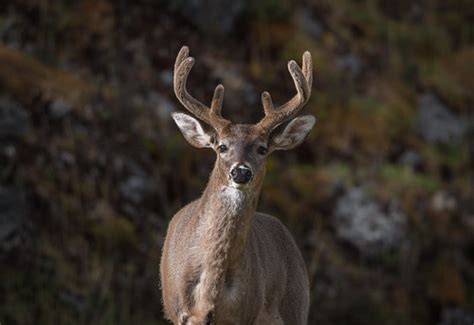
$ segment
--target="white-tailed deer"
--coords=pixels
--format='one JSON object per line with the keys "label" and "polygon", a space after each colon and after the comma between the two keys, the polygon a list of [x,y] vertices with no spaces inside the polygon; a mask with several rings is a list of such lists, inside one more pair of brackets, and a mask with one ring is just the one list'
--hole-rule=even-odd
{"label": "white-tailed deer", "polygon": [[[302,256],[290,233],[281,222],[272,216],[255,212],[264,177],[267,157],[273,150],[288,150],[300,144],[314,125],[316,119],[312,116],[294,117],[309,99],[312,83],[312,60],[309,52],[304,52],[302,68],[294,61],[289,61],[288,68],[296,86],[297,94],[290,100],[279,107],[274,107],[269,93],[263,92],[262,99],[265,117],[255,125],[239,124],[235,125],[221,116],[224,89],[221,84],[216,87],[210,108],[194,98],[186,91],[186,81],[194,62],[187,47],[183,47],[177,57],[174,68],[174,89],[177,97],[184,107],[205,123],[206,127],[189,115],[181,113],[173,113],[173,118],[189,143],[196,147],[212,148],[218,156],[207,186],[201,197],[181,209],[170,222],[161,258],[161,282],[165,316],[175,324],[282,324],[297,325],[306,323],[309,309],[309,287],[307,273]],[[276,127],[291,119],[284,129]]]}

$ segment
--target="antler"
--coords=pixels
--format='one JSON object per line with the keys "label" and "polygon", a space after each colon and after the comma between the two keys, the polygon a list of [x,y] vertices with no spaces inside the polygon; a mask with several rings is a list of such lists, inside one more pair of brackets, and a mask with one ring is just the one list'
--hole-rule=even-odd
{"label": "antler", "polygon": [[221,116],[221,111],[224,94],[224,87],[220,84],[216,87],[214,93],[210,108],[191,96],[186,89],[186,81],[194,63],[194,58],[189,56],[189,50],[187,46],[183,46],[177,56],[174,67],[174,91],[178,99],[187,110],[203,121],[212,126],[217,130],[220,130],[231,123]]}
{"label": "antler", "polygon": [[291,60],[288,64],[288,69],[294,81],[296,87],[297,93],[294,97],[284,104],[277,108],[274,107],[270,94],[267,92],[262,93],[262,102],[265,114],[264,118],[256,125],[267,132],[271,132],[276,127],[298,113],[307,102],[311,94],[312,80],[312,60],[310,52],[306,51],[303,56],[302,70],[294,60]]}

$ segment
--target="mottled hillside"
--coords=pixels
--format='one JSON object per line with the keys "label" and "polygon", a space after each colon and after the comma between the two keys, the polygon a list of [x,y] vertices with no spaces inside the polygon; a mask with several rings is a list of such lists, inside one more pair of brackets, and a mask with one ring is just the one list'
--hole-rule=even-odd
{"label": "mottled hillside", "polygon": [[277,215],[291,230],[304,254],[310,276],[312,304],[309,324],[473,324],[474,316],[474,8],[471,1],[310,0],[294,2],[288,0],[160,1],[99,0],[63,1],[16,0],[0,2],[0,324],[163,324],[160,298],[158,265],[166,228],[174,212],[201,193],[213,164],[213,152],[190,148],[170,119],[170,112],[182,110],[172,91],[172,64],[181,45],[187,44],[196,60],[188,87],[198,99],[209,101],[216,83],[222,82],[227,87],[223,114],[237,122],[256,122],[263,114],[259,93],[269,90],[278,104],[294,95],[294,86],[285,65],[289,59],[300,60],[304,49],[312,51],[315,68],[313,95],[303,112],[314,114],[319,120],[305,143],[293,151],[276,153],[270,160],[259,209]]}

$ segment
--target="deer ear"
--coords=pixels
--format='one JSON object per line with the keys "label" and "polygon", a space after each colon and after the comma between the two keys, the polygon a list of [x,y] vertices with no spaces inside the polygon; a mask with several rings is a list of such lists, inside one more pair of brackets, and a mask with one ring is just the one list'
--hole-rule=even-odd
{"label": "deer ear", "polygon": [[301,144],[309,132],[313,127],[316,121],[316,117],[309,115],[297,117],[290,121],[283,131],[272,136],[271,143],[271,150],[288,150],[293,148]]}
{"label": "deer ear", "polygon": [[172,117],[182,133],[188,142],[192,145],[198,148],[211,147],[212,143],[213,135],[211,132],[206,132],[203,128],[199,121],[191,116],[183,113],[172,113]]}

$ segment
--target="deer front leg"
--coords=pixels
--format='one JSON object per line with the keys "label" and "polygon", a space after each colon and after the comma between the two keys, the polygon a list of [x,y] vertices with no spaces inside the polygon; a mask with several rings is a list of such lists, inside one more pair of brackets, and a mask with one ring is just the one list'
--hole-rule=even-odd
{"label": "deer front leg", "polygon": [[188,323],[189,315],[185,312],[181,314],[179,318],[179,323],[177,324],[182,325],[187,325]]}
{"label": "deer front leg", "polygon": [[179,325],[211,325],[213,324],[214,314],[213,312],[209,312],[204,318],[192,315],[192,316],[187,315],[189,314],[183,313],[181,316],[179,321]]}

